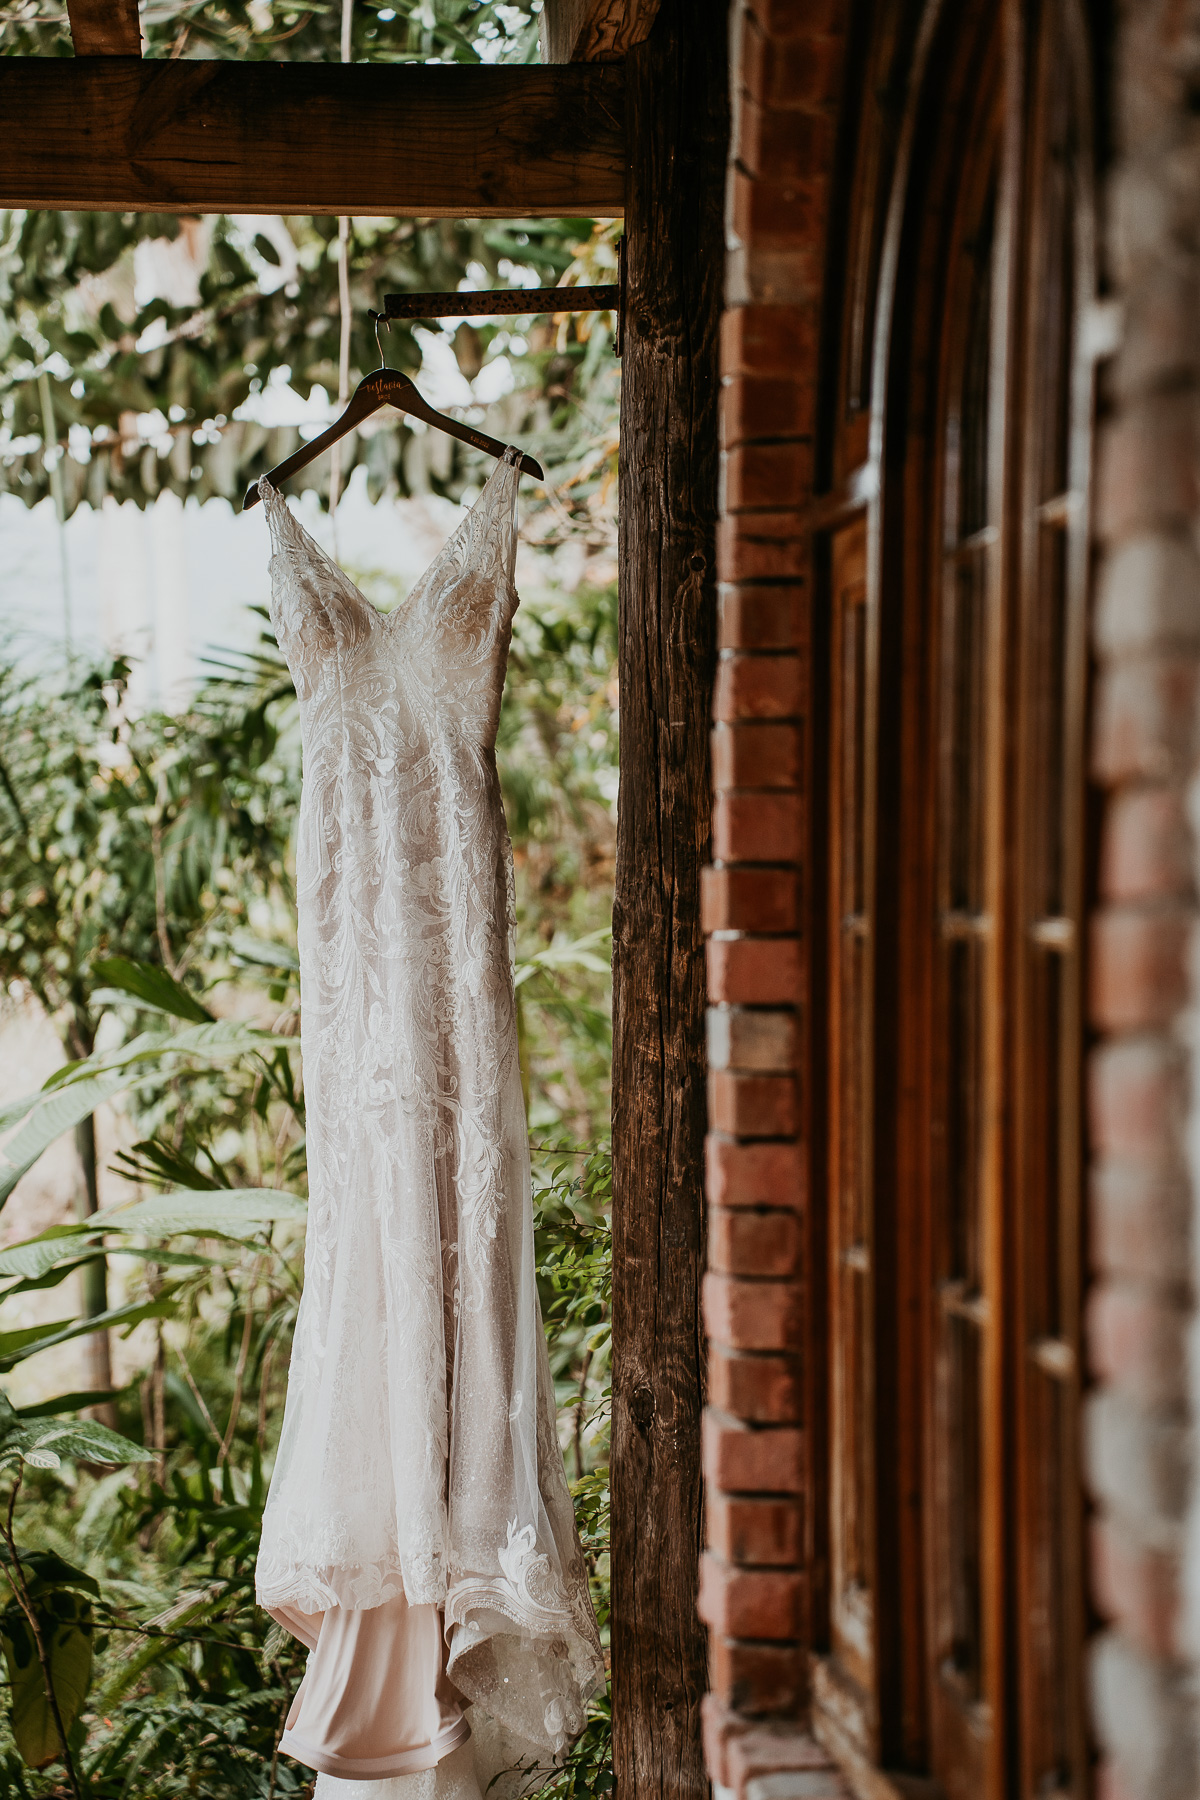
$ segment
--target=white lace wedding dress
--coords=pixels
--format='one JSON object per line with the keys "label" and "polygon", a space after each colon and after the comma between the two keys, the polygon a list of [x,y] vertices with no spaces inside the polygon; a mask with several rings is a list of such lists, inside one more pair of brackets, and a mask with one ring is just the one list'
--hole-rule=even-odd
{"label": "white lace wedding dress", "polygon": [[[514,1787],[528,1793],[581,1728],[587,1701],[603,1683],[603,1663],[556,1432],[554,1400],[535,1284],[528,1144],[518,1060],[512,960],[513,866],[493,753],[513,615],[517,471],[511,450],[426,575],[391,615],[380,614],[312,540],[269,484],[259,483],[273,542],[271,618],[299,694],[305,768],[296,851],[310,1201],[305,1268],[280,1445],[266,1507],[257,1575],[258,1601],[311,1646],[335,1607],[338,1627],[381,1624],[399,1609],[438,1608],[444,1679],[470,1725],[418,1732],[425,1760],[309,1758],[322,1772],[317,1795],[360,1792],[377,1800],[466,1800],[504,1769],[524,1769]],[[320,1675],[362,1699],[351,1649]],[[375,1775],[367,1787],[329,1771]]]}

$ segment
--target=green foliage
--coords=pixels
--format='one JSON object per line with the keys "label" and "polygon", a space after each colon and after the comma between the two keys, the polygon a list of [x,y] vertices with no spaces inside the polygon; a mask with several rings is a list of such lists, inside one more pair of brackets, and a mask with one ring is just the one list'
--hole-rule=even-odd
{"label": "green foliage", "polygon": [[[0,1641],[8,1671],[13,1739],[22,1758],[32,1769],[40,1769],[59,1758],[62,1743],[50,1706],[31,1623],[15,1599],[0,1616]],[[36,1620],[45,1645],[62,1722],[68,1733],[82,1710],[91,1681],[93,1653],[93,1621],[91,1604],[84,1596],[66,1587],[47,1586],[34,1602]]]}
{"label": "green foliage", "polygon": [[[81,1781],[92,1796],[284,1797],[308,1792],[308,1776],[275,1750],[303,1654],[253,1606],[253,1569],[300,1285],[304,1179],[304,1108],[288,860],[299,780],[293,692],[267,647],[256,660],[221,671],[184,717],[120,718],[120,737],[139,751],[103,777],[122,793],[95,792],[97,683],[19,687],[9,725],[20,780],[8,827],[24,850],[0,924],[30,909],[29,886],[56,870],[54,909],[36,942],[69,949],[60,986],[37,964],[27,987],[102,1042],[4,1110],[3,1188],[99,1098],[125,1108],[140,1135],[113,1167],[133,1182],[128,1201],[0,1251],[0,1299],[61,1283],[102,1255],[121,1269],[120,1299],[102,1319],[65,1317],[0,1333],[0,1369],[107,1325],[151,1334],[141,1379],[112,1395],[117,1431],[72,1416],[88,1396],[66,1394],[11,1416],[11,1466],[22,1470],[21,1560],[47,1554],[82,1563],[94,1582],[91,1684],[68,1730]],[[518,868],[518,994],[535,1154],[535,1250],[564,1445],[598,1615],[607,1634],[610,1164],[605,1144],[609,1052],[608,921],[616,741],[612,594],[585,590],[574,604],[536,592],[521,609],[499,755]],[[14,1713],[0,1739],[0,1792],[48,1797],[58,1763],[39,1775],[30,1756],[51,1744],[27,1660],[20,1670],[40,1739]],[[609,1788],[605,1697],[551,1790],[564,1799]],[[97,845],[113,811],[108,862],[127,871],[115,892],[93,882],[90,848],[68,860],[43,853],[69,827]],[[58,1620],[78,1670],[83,1615]],[[42,692],[48,722],[39,767],[35,717]],[[10,980],[24,980],[27,964],[9,962]],[[220,1016],[235,988],[237,1018]]]}
{"label": "green foliage", "polygon": [[[93,1395],[62,1393],[16,1411],[0,1404],[0,1465],[18,1502],[6,1569],[23,1570],[48,1634],[65,1633],[51,1671],[80,1785],[94,1800],[282,1800],[311,1792],[311,1775],[275,1750],[304,1652],[255,1608],[253,1573],[302,1275],[305,1120],[290,858],[301,767],[294,690],[272,640],[223,663],[179,716],[131,711],[125,662],[28,677],[0,663],[0,984],[39,1003],[60,1030],[70,1062],[41,1088],[0,1105],[0,1201],[54,1141],[106,1103],[132,1126],[111,1171],[128,1182],[128,1201],[0,1250],[0,1305],[38,1288],[71,1291],[108,1260],[118,1287],[102,1318],[73,1316],[70,1297],[33,1328],[0,1309],[0,1371],[107,1325],[141,1347],[135,1380],[108,1393],[111,1426],[77,1416]],[[617,734],[615,583],[603,567],[614,530],[617,381],[606,317],[460,326],[451,342],[464,374],[507,354],[518,383],[487,421],[495,435],[528,443],[548,469],[553,492],[525,507],[525,536],[545,577],[527,585],[516,622],[497,753],[516,863],[518,1016],[535,1166],[535,1251],[564,1448],[598,1613],[607,1642],[611,1167],[606,1148],[611,1037],[608,969]],[[298,218],[258,222],[28,212],[0,216],[0,485],[34,503],[59,479],[66,509],[110,494],[146,503],[162,490],[229,497],[295,446],[298,434],[237,416],[271,382],[336,390],[338,342],[336,220]],[[611,279],[617,228],[567,220],[494,222],[355,219],[350,229],[351,381],[377,361],[365,313],[386,291],[497,282]],[[341,6],[290,7],[273,0],[149,0],[142,13],[150,54],[330,59],[336,56]],[[478,0],[356,0],[354,55],[379,60],[522,60],[533,52],[533,7]],[[0,1725],[0,1793],[40,1800],[66,1792],[31,1628],[15,1597],[0,1621],[9,1671],[9,1728]],[[435,487],[457,498],[479,475],[479,460],[388,423],[347,441],[342,473],[365,462],[371,494]],[[138,245],[182,239],[195,253],[199,295],[185,304],[137,300]],[[0,0],[0,54],[66,54],[65,15],[56,0]],[[565,1800],[611,1791],[607,1697],[549,1791]],[[422,332],[405,323],[384,340],[389,362],[418,374]],[[560,592],[557,557],[588,563]],[[297,484],[324,492],[328,470],[316,463]]]}

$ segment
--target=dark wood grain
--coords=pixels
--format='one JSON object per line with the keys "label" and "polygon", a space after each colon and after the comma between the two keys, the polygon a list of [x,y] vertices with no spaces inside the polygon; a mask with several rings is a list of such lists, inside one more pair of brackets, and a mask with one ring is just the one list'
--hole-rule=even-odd
{"label": "dark wood grain", "polygon": [[137,0],[66,0],[74,51],[77,57],[98,56],[141,56],[141,38]]}
{"label": "dark wood grain", "polygon": [[619,288],[615,283],[597,286],[581,286],[484,290],[476,292],[406,292],[385,295],[384,310],[387,318],[423,319],[436,317],[525,316],[541,313],[582,312],[616,309],[619,304]]}
{"label": "dark wood grain", "polygon": [[659,0],[547,0],[542,16],[540,33],[543,63],[566,63],[571,61],[616,60],[628,54],[629,50],[648,36],[657,13]]}
{"label": "dark wood grain", "polygon": [[650,38],[628,57],[627,295],[621,428],[620,565],[621,774],[614,942],[614,1149],[613,1692],[615,1775],[622,1800],[682,1800],[708,1791],[700,1743],[700,1703],[706,1684],[706,1648],[695,1605],[701,1514],[700,1420],[704,1374],[698,1291],[704,1255],[703,1140],[705,1126],[704,963],[699,917],[699,871],[709,855],[709,729],[715,634],[715,523],[718,507],[718,335],[724,258],[722,224],[727,129],[726,0],[666,0]]}
{"label": "dark wood grain", "polygon": [[158,211],[454,216],[619,215],[623,204],[622,71],[617,67],[509,68],[253,63],[98,57],[92,60],[0,58],[0,206]]}

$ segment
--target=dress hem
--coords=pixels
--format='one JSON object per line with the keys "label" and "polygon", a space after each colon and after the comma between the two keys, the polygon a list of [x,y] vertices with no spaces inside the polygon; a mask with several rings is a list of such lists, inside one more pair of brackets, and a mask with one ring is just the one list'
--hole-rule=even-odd
{"label": "dress hem", "polygon": [[462,1717],[438,1733],[430,1743],[381,1757],[369,1758],[345,1757],[310,1745],[292,1732],[285,1730],[279,1742],[280,1752],[323,1773],[344,1779],[367,1780],[419,1772],[433,1768],[471,1736],[467,1718]]}

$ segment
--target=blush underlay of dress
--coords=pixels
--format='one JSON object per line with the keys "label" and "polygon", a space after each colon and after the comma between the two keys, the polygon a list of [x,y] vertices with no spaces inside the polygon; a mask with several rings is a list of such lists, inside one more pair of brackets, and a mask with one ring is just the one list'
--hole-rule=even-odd
{"label": "blush underlay of dress", "polygon": [[256,1575],[259,1604],[311,1651],[279,1748],[317,1771],[316,1800],[481,1800],[536,1793],[579,1732],[605,1671],[557,1435],[553,1389],[536,1290],[528,1141],[517,1049],[512,861],[494,753],[513,614],[518,451],[509,450],[428,572],[392,614],[381,614],[311,539],[274,488],[259,483],[273,542],[271,620],[297,689],[304,760],[296,868],[309,1197],[304,1282]]}

